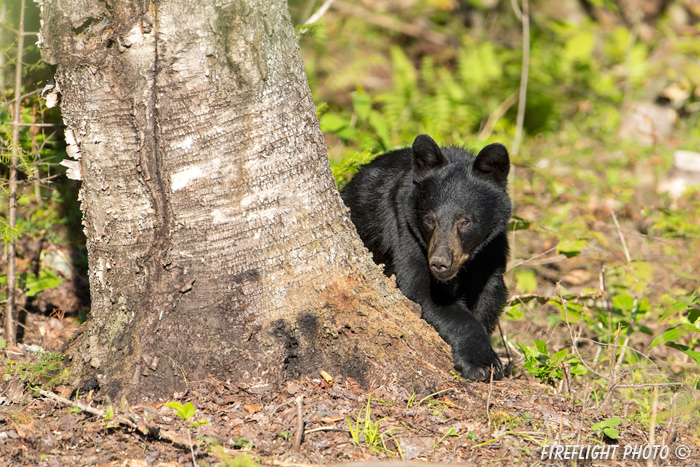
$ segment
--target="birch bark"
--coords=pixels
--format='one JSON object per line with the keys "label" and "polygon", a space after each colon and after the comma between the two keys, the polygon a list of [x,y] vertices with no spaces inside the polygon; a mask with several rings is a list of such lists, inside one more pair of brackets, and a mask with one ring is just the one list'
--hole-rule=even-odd
{"label": "birch bark", "polygon": [[55,65],[74,176],[83,178],[80,192],[88,250],[92,309],[89,322],[71,350],[78,379],[96,378],[109,397],[131,394],[149,397],[169,393],[208,375],[236,379],[249,387],[261,389],[322,370],[351,377],[366,385],[375,378],[408,381],[451,364],[444,346],[369,258],[353,228],[335,187],[286,2],[277,0],[170,0],[156,1],[43,0],[41,38],[45,60]]}

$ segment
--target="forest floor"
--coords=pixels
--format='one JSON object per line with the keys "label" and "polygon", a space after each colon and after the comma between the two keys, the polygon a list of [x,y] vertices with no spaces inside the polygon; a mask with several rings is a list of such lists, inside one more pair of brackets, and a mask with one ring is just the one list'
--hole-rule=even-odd
{"label": "forest floor", "polygon": [[[113,408],[114,414],[105,413],[98,394],[72,395],[69,387],[57,385],[51,394],[32,391],[27,382],[51,379],[53,361],[36,353],[40,347],[47,352],[59,351],[79,328],[74,319],[37,313],[25,314],[23,342],[19,347],[9,346],[3,351],[6,366],[0,386],[0,466],[145,466],[232,465],[251,467],[258,464],[288,467],[389,459],[438,463],[464,462],[470,465],[643,465],[642,451],[633,452],[649,443],[670,448],[658,465],[697,466],[700,459],[698,441],[678,417],[648,427],[625,420],[615,441],[591,429],[592,425],[620,412],[620,401],[580,401],[569,395],[565,384],[557,388],[541,384],[525,373],[492,383],[469,383],[452,378],[446,369],[444,385],[432,394],[414,394],[405,389],[378,387],[363,390],[351,379],[337,374],[330,385],[322,376],[290,382],[276,393],[261,393],[238,382],[209,380],[190,383],[189,391],[146,405],[127,405]],[[548,455],[554,445],[577,445],[600,453],[597,461],[593,454],[579,455],[589,460],[562,460],[574,452]],[[180,418],[166,402],[192,403],[195,410],[190,419]],[[69,287],[59,288],[57,293],[68,293]]]}
{"label": "forest floor", "polygon": [[[416,394],[379,387],[364,391],[350,378],[336,377],[331,386],[322,377],[290,382],[277,393],[262,393],[233,382],[209,380],[192,383],[185,394],[174,394],[170,401],[193,403],[196,411],[188,421],[178,417],[165,401],[115,408],[113,417],[92,413],[31,391],[16,376],[0,384],[0,466],[40,466],[91,465],[108,466],[193,465],[193,455],[198,465],[276,465],[288,467],[380,459],[401,459],[444,463],[465,462],[471,465],[559,465],[573,462],[549,457],[543,446],[574,444],[609,453],[610,460],[578,461],[578,465],[641,465],[627,449],[645,446],[654,435],[653,444],[670,447],[669,457],[657,465],[697,465],[700,453],[696,440],[674,421],[656,426],[653,435],[638,424],[626,424],[616,442],[594,432],[590,427],[614,412],[614,406],[587,406],[523,376],[489,384],[452,381],[448,374],[444,386],[434,394]],[[40,338],[40,329],[59,329],[64,325],[38,315],[28,320],[26,342]],[[35,369],[39,362],[29,345],[4,351],[20,366]],[[100,408],[89,393],[72,400],[93,408]],[[70,388],[58,386],[54,393],[68,399]],[[294,439],[302,420],[304,433],[303,440]],[[688,460],[680,459],[687,453],[681,446],[688,446]],[[63,339],[71,332],[63,328]]]}

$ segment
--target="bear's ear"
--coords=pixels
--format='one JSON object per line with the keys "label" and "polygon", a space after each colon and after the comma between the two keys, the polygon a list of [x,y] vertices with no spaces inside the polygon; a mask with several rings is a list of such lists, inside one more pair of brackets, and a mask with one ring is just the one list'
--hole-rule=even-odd
{"label": "bear's ear", "polygon": [[431,169],[440,167],[446,164],[447,162],[439,147],[430,136],[423,134],[417,136],[413,143],[412,147],[413,159],[412,157],[413,170],[418,175],[422,175]]}
{"label": "bear's ear", "polygon": [[487,146],[482,149],[477,156],[473,164],[473,170],[476,175],[492,180],[501,186],[506,187],[508,175],[510,168],[510,162],[507,149],[501,144],[495,143]]}

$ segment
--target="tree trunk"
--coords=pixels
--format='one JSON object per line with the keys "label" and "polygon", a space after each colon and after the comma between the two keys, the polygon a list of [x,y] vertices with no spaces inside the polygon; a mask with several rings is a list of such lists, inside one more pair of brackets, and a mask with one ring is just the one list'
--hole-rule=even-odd
{"label": "tree trunk", "polygon": [[391,379],[428,388],[452,367],[446,346],[417,315],[416,310],[372,262],[356,234],[334,184],[286,2],[275,0],[243,0],[235,2],[184,0],[102,2],[97,0],[45,0],[42,6],[43,58],[57,66],[56,81],[60,87],[69,153],[77,162],[68,173],[82,173],[81,195],[88,252],[92,309],[89,322],[72,348],[76,380],[96,377],[108,397],[169,395],[186,387],[189,381],[212,375],[261,389],[324,370],[336,376],[350,376],[366,387],[375,378]]}

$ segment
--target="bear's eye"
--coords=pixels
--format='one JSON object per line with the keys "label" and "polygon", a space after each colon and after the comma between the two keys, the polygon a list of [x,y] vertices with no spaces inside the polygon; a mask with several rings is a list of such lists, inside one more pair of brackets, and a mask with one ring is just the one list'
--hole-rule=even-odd
{"label": "bear's eye", "polygon": [[466,229],[470,227],[472,223],[471,219],[467,217],[466,218],[462,218],[458,221],[458,225],[460,229]]}
{"label": "bear's eye", "polygon": [[431,216],[426,216],[423,218],[423,222],[426,228],[427,227],[429,229],[433,229],[435,226],[435,221],[433,217]]}

